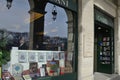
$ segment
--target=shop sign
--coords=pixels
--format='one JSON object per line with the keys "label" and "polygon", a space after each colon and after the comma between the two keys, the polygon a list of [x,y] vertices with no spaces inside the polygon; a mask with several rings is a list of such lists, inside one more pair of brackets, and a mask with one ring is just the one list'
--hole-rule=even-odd
{"label": "shop sign", "polygon": [[48,1],[59,5],[60,6],[70,9],[74,11],[77,11],[77,4],[75,0],[50,0]]}
{"label": "shop sign", "polygon": [[113,27],[114,25],[113,20],[114,19],[110,17],[105,14],[104,14],[101,12],[95,9],[95,20],[96,20],[109,26]]}
{"label": "shop sign", "polygon": [[68,0],[50,0],[48,1],[54,2],[60,5],[68,7]]}

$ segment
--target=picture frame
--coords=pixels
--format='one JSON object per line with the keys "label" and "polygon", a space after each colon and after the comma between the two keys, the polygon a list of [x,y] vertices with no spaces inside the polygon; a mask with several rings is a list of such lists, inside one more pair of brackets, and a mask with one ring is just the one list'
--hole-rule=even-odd
{"label": "picture frame", "polygon": [[110,37],[107,37],[107,41],[110,41]]}
{"label": "picture frame", "polygon": [[54,60],[59,60],[59,52],[53,52],[53,56]]}
{"label": "picture frame", "polygon": [[48,51],[47,53],[46,51],[46,57],[47,61],[52,61],[53,59],[53,53]]}
{"label": "picture frame", "polygon": [[103,51],[103,55],[106,56],[107,55],[106,51]]}
{"label": "picture frame", "polygon": [[21,63],[26,63],[27,61],[27,52],[24,52],[20,51],[22,52],[18,52],[18,61]]}
{"label": "picture frame", "polygon": [[[29,70],[31,70],[31,74],[33,74],[37,73],[38,71],[38,63],[36,62],[30,62],[29,65]],[[31,75],[31,76],[32,76],[33,75]]]}
{"label": "picture frame", "polygon": [[28,58],[29,62],[36,62],[36,53],[34,52],[28,52]]}
{"label": "picture frame", "polygon": [[110,44],[110,42],[107,42],[106,45],[109,46]]}
{"label": "picture frame", "polygon": [[38,61],[41,62],[45,62],[46,61],[46,57],[44,53],[45,52],[38,52]]}
{"label": "picture frame", "polygon": [[103,46],[106,46],[106,42],[103,42]]}
{"label": "picture frame", "polygon": [[72,61],[73,57],[73,53],[71,52],[69,52],[67,56],[67,60],[70,61]]}
{"label": "picture frame", "polygon": [[41,77],[45,76],[45,68],[41,67],[40,66],[40,71]]}
{"label": "picture frame", "polygon": [[106,51],[107,56],[110,56],[110,51]]}
{"label": "picture frame", "polygon": [[100,52],[100,55],[103,55],[103,52]]}
{"label": "picture frame", "polygon": [[103,37],[103,41],[106,41],[107,39],[107,37]]}
{"label": "picture frame", "polygon": [[13,64],[12,67],[12,72],[14,76],[20,76],[23,70],[23,66],[21,64],[17,63],[15,64]]}
{"label": "picture frame", "polygon": [[64,59],[65,61],[65,53],[63,52],[58,53],[60,54],[60,59]]}
{"label": "picture frame", "polygon": [[107,48],[105,47],[103,47],[103,51],[107,51]]}

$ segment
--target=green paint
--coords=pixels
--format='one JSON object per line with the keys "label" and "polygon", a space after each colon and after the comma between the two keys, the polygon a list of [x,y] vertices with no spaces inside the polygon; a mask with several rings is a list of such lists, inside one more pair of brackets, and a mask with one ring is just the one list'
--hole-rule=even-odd
{"label": "green paint", "polygon": [[77,1],[75,0],[50,0],[48,1],[58,5],[71,10],[77,12]]}

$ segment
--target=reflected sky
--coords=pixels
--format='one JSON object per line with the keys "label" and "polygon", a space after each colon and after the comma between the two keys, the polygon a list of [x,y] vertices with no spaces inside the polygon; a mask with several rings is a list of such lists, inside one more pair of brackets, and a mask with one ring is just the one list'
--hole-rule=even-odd
{"label": "reflected sky", "polygon": [[[6,6],[6,0],[0,0],[0,29],[7,29],[8,31],[17,32],[29,32],[30,24],[30,16],[28,12],[30,9],[29,5],[28,0],[13,0],[12,5],[12,7],[8,10]],[[47,11],[46,15],[45,16],[45,30],[44,30],[46,35],[51,36],[67,37],[67,25],[66,20],[67,22],[67,17],[65,12],[64,9],[63,9],[59,7],[57,7],[57,17],[56,21],[53,21],[52,18],[52,14],[51,14],[53,6],[52,4],[47,4],[45,11]]]}
{"label": "reflected sky", "polygon": [[13,0],[12,7],[8,10],[6,6],[6,0],[0,0],[0,28],[2,28],[6,29],[10,31],[17,32],[29,32],[29,18],[30,16],[28,12],[30,8],[29,9],[29,4],[27,0]]}
{"label": "reflected sky", "polygon": [[48,2],[45,10],[46,11],[47,11],[46,15],[45,16],[45,33],[50,36],[54,36],[67,37],[67,32],[68,34],[67,30],[68,32],[67,27],[68,29],[67,24],[67,22],[66,24],[67,20],[67,16],[64,9],[57,6],[56,5],[57,17],[55,21],[52,20],[53,15],[52,17],[52,10],[54,5],[49,3]]}

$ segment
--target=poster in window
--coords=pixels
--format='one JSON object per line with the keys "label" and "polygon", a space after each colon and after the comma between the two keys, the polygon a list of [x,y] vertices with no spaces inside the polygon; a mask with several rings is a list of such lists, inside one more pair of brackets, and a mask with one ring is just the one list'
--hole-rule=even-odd
{"label": "poster in window", "polygon": [[27,61],[27,52],[18,52],[18,61],[21,63],[26,63]]}
{"label": "poster in window", "polygon": [[53,53],[48,51],[47,53],[46,51],[46,57],[47,61],[52,61],[53,59]]}
{"label": "poster in window", "polygon": [[101,55],[104,53],[100,52],[100,56]]}
{"label": "poster in window", "polygon": [[110,56],[110,51],[106,51],[106,55],[109,56]]}
{"label": "poster in window", "polygon": [[109,46],[110,44],[111,43],[107,42],[106,45]]}
{"label": "poster in window", "polygon": [[73,53],[71,51],[69,54],[68,52],[67,59],[68,61],[72,61],[73,55]]}
{"label": "poster in window", "polygon": [[107,51],[107,48],[106,47],[102,48],[105,50],[103,51]]}
{"label": "poster in window", "polygon": [[59,60],[59,52],[53,52],[54,61],[55,60]]}
{"label": "poster in window", "polygon": [[107,39],[107,37],[105,37],[104,36],[103,41],[106,41]]}
{"label": "poster in window", "polygon": [[107,54],[106,50],[105,52],[104,50],[103,55],[106,56]]}
{"label": "poster in window", "polygon": [[21,75],[21,74],[23,71],[23,66],[21,64],[15,63],[17,64],[13,64],[12,67],[12,72],[14,76],[16,76]]}
{"label": "poster in window", "polygon": [[107,37],[107,41],[110,41],[110,37]]}
{"label": "poster in window", "polygon": [[38,61],[41,62],[45,62],[46,61],[46,57],[44,53],[45,52],[38,52]]}
{"label": "poster in window", "polygon": [[60,59],[64,59],[65,61],[65,53],[63,52],[58,53],[60,54]]}
{"label": "poster in window", "polygon": [[45,76],[45,68],[40,67],[40,71],[41,77]]}
{"label": "poster in window", "polygon": [[37,53],[33,52],[28,52],[28,58],[29,62],[36,62],[36,55],[35,54]]}
{"label": "poster in window", "polygon": [[106,46],[106,42],[103,42],[103,46]]}

